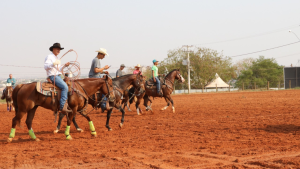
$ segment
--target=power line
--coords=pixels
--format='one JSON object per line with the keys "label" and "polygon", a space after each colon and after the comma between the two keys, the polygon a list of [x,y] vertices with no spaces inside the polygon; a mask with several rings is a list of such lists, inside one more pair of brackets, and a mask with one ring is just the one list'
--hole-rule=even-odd
{"label": "power line", "polygon": [[295,42],[283,45],[271,48],[258,51],[248,53],[232,56],[228,56],[231,57],[237,57],[247,55],[261,52],[275,49],[287,46],[294,44],[299,43],[300,41],[296,41],[298,42]]}
{"label": "power line", "polygon": [[298,23],[297,26],[295,25],[279,29],[267,32],[256,34],[248,36],[237,38],[225,40],[212,42],[199,44],[195,44],[196,46],[201,45],[215,44],[220,43],[228,42],[233,41],[245,39],[256,37],[263,36],[269,34],[275,33],[289,29],[293,28],[298,27],[300,26]]}
{"label": "power line", "polygon": [[296,54],[292,54],[284,56],[276,57],[275,59],[283,58],[286,57],[290,56],[299,55],[300,53],[294,53]]}

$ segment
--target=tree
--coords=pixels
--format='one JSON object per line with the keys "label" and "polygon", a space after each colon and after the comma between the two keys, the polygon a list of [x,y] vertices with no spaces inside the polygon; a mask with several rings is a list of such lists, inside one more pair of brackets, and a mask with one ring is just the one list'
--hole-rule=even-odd
{"label": "tree", "polygon": [[[228,82],[231,79],[236,77],[235,67],[232,66],[231,58],[227,57],[224,57],[222,53],[219,53],[215,50],[207,48],[199,48],[201,47],[195,49],[195,52],[191,52],[190,55],[191,77],[191,88],[202,88],[212,80],[213,80],[217,72],[223,80]],[[165,74],[174,69],[178,69],[179,68],[182,75],[187,80],[188,73],[187,66],[182,64],[183,60],[187,60],[187,53],[180,49],[177,49],[168,51],[168,57],[162,61],[159,65],[159,74]],[[176,89],[187,88],[187,83],[179,84],[175,83]]]}
{"label": "tree", "polygon": [[237,79],[236,83],[237,87],[241,87],[243,83],[249,88],[253,88],[254,82],[259,86],[267,86],[267,82],[269,81],[270,87],[277,87],[278,82],[283,83],[283,67],[279,65],[278,64],[274,58],[268,59],[270,58],[264,58],[264,56],[260,56],[257,60],[253,61],[251,66],[247,69],[246,70],[242,70],[240,75]]}
{"label": "tree", "polygon": [[236,73],[238,77],[240,75],[242,71],[246,70],[250,67],[251,67],[253,63],[255,60],[254,58],[246,58],[244,59],[243,59],[239,61],[235,64],[234,65],[236,69]]}

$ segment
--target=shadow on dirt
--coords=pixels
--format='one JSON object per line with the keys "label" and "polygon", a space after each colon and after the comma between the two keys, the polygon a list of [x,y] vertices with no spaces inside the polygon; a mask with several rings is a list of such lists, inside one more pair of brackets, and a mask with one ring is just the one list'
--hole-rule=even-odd
{"label": "shadow on dirt", "polygon": [[300,126],[298,126],[291,124],[282,124],[280,125],[267,125],[266,128],[259,128],[259,130],[263,130],[270,133],[294,133],[298,131],[300,131]]}

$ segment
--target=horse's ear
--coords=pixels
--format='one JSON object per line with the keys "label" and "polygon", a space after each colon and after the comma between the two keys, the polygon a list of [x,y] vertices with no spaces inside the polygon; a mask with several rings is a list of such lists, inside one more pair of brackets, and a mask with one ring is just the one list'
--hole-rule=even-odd
{"label": "horse's ear", "polygon": [[140,70],[138,74],[141,75],[141,71]]}
{"label": "horse's ear", "polygon": [[180,71],[180,68],[176,69],[179,71]]}
{"label": "horse's ear", "polygon": [[106,75],[105,74],[105,79],[108,80],[108,76]]}

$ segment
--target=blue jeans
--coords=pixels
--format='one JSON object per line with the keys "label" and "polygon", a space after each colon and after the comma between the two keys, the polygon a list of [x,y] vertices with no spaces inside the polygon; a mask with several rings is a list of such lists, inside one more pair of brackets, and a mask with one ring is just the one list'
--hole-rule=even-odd
{"label": "blue jeans", "polygon": [[[103,97],[103,102],[100,104],[101,108],[105,110],[106,109],[106,105],[107,97],[106,98],[104,94],[102,94],[101,100]],[[88,78],[102,78],[99,76],[94,76],[92,77],[92,76]]]}
{"label": "blue jeans", "polygon": [[156,81],[157,93],[160,93],[160,87],[161,87],[159,78],[157,77],[155,77]]}
{"label": "blue jeans", "polygon": [[[60,110],[62,110],[64,105],[68,98],[68,87],[67,85],[59,75],[55,76],[55,84],[57,87],[61,89],[61,93],[60,106]],[[54,83],[54,76],[49,76],[50,80]]]}

